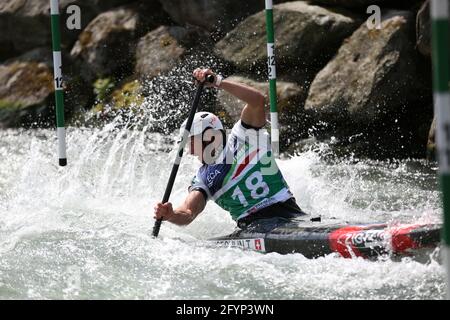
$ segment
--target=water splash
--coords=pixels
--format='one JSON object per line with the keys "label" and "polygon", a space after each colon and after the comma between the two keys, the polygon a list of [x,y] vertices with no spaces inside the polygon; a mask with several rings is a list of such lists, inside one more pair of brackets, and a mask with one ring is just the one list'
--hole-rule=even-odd
{"label": "water splash", "polygon": [[[440,299],[444,297],[444,274],[441,266],[434,258],[425,264],[406,259],[399,262],[385,261],[346,260],[333,255],[313,260],[307,259],[300,255],[260,254],[225,248],[208,248],[200,240],[231,233],[235,226],[229,215],[212,203],[208,203],[205,211],[188,227],[178,227],[164,222],[159,239],[152,239],[152,206],[162,198],[174,155],[174,135],[156,132],[154,123],[171,121],[172,111],[155,119],[155,109],[168,102],[162,93],[148,96],[140,113],[121,112],[102,128],[69,128],[67,137],[69,164],[64,169],[57,166],[55,132],[47,130],[0,130],[0,298],[43,299],[206,299]],[[352,159],[329,159],[330,148],[325,144],[315,144],[307,151],[279,161],[279,165],[301,208],[311,214],[355,222],[402,221],[440,221],[439,195],[434,168],[421,161],[384,162]],[[188,185],[198,166],[196,159],[186,156],[182,162],[171,198],[176,205],[185,197]],[[174,105],[187,106],[187,102],[173,101]],[[179,112],[180,123],[184,114],[175,108],[173,112]]]}

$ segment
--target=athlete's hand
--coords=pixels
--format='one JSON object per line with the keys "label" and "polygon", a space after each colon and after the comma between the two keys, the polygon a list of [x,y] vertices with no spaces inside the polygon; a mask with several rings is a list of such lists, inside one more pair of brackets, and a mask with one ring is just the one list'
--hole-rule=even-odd
{"label": "athlete's hand", "polygon": [[[203,82],[205,83],[205,87],[219,87],[221,80],[222,82],[222,77],[214,73],[211,69],[203,68],[198,68],[193,71],[193,77],[194,77],[196,81]],[[214,76],[214,83],[211,83],[207,81],[205,81],[208,75],[210,75]]]}
{"label": "athlete's hand", "polygon": [[157,220],[161,219],[164,220],[170,220],[170,218],[174,215],[174,211],[171,203],[169,202],[165,203],[157,203],[154,208],[154,218]]}

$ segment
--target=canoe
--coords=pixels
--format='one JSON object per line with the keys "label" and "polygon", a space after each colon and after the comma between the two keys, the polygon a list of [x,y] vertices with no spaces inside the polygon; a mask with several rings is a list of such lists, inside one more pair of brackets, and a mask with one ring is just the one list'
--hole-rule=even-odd
{"label": "canoe", "polygon": [[274,229],[266,233],[256,233],[243,230],[239,230],[229,235],[210,239],[215,245],[233,247],[265,253],[275,252],[281,254],[299,253],[308,258],[315,258],[335,253],[346,258],[362,257],[371,259],[386,255],[403,256],[413,256],[427,248],[426,252],[436,249],[440,244],[441,224],[433,224],[417,223],[413,224],[387,223],[361,224],[331,223],[304,221],[290,223]]}

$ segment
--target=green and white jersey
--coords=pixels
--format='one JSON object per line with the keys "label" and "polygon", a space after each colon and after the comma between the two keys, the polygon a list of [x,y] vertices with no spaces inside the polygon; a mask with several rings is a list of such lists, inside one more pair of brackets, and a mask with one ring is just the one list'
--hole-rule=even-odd
{"label": "green and white jersey", "polygon": [[234,220],[238,220],[266,207],[278,202],[283,202],[293,197],[272,155],[268,133],[264,130],[245,129],[239,120],[233,128],[228,138],[223,155],[215,164],[210,165],[204,164],[198,171],[192,182],[189,190],[200,190],[206,195],[207,200],[212,199],[221,207],[229,212]]}

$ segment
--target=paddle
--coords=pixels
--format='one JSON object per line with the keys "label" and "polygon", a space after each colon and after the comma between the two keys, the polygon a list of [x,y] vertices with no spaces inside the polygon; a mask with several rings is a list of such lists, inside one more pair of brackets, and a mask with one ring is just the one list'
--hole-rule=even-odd
{"label": "paddle", "polygon": [[[188,139],[192,124],[200,99],[201,94],[204,87],[204,82],[199,82],[197,86],[197,90],[191,108],[183,135],[183,136],[178,148],[177,156],[173,165],[171,172],[162,201],[162,203],[167,203],[169,199],[173,186],[183,154],[183,151]],[[158,219],[155,223],[153,229],[153,238],[158,236],[162,221],[162,219]],[[213,75],[209,75],[205,78],[207,82],[214,83],[215,78]]]}

